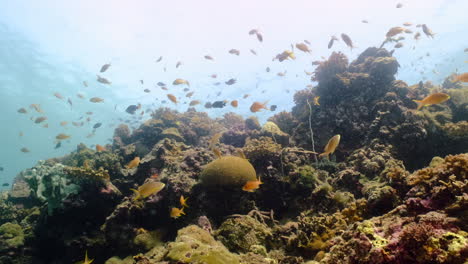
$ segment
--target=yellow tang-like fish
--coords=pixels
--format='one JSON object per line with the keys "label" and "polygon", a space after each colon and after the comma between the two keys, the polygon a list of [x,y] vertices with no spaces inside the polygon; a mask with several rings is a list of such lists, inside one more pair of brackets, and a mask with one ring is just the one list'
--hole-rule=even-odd
{"label": "yellow tang-like fish", "polygon": [[170,216],[171,218],[175,218],[175,219],[180,217],[181,215],[185,215],[184,211],[183,210],[184,208],[182,207],[181,209],[174,207],[171,209]]}
{"label": "yellow tang-like fish", "polygon": [[131,189],[136,195],[134,199],[134,200],[143,199],[147,198],[149,196],[157,193],[162,190],[165,186],[165,184],[161,182],[149,181],[144,184],[138,187],[138,189]]}
{"label": "yellow tang-like fish", "polygon": [[418,104],[417,110],[421,109],[424,105],[425,106],[436,104],[439,104],[444,102],[450,99],[450,97],[448,94],[442,93],[435,93],[426,97],[422,100],[412,100]]}
{"label": "yellow tang-like fish", "polygon": [[341,136],[339,134],[334,136],[328,141],[328,142],[324,149],[324,152],[319,155],[319,157],[326,156],[328,159],[329,154],[333,154],[335,151],[340,141]]}
{"label": "yellow tang-like fish", "polygon": [[253,192],[258,189],[259,189],[260,185],[264,183],[260,181],[262,180],[260,178],[254,181],[247,181],[243,187],[242,188],[243,191],[252,192]]}

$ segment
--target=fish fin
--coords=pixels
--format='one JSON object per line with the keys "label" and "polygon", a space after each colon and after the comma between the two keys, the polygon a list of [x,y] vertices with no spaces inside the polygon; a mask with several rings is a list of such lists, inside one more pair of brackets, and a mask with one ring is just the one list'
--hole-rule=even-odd
{"label": "fish fin", "polygon": [[186,215],[184,211],[183,212],[184,208],[183,206],[180,210],[180,214],[185,215]]}
{"label": "fish fin", "polygon": [[319,157],[323,157],[326,156],[328,160],[329,158],[329,153],[325,152],[320,154],[319,153]]}
{"label": "fish fin", "polygon": [[416,110],[420,110],[424,105],[422,102],[422,100],[412,100],[418,104],[418,105]]}
{"label": "fish fin", "polygon": [[136,196],[135,197],[133,200],[138,200],[140,197],[141,196],[138,190],[131,188],[129,189],[134,192]]}

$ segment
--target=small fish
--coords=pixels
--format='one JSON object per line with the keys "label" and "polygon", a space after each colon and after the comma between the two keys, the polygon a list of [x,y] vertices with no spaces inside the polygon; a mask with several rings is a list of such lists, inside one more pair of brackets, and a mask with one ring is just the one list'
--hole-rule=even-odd
{"label": "small fish", "polygon": [[226,85],[232,85],[236,83],[236,79],[232,78],[225,82]]}
{"label": "small fish", "polygon": [[404,32],[407,34],[412,34],[413,32],[413,31],[409,29],[405,29]]}
{"label": "small fish", "polygon": [[63,140],[68,139],[72,136],[68,135],[64,134],[65,133],[62,133],[58,134],[55,138],[58,140]]}
{"label": "small fish", "polygon": [[292,59],[296,59],[295,55],[292,51],[286,50],[281,53],[276,55],[277,56],[273,59],[277,59],[281,62],[285,60]]}
{"label": "small fish", "polygon": [[161,87],[165,86],[167,85],[163,82],[158,82],[157,85]]}
{"label": "small fish", "polygon": [[270,72],[270,68],[268,67],[266,67],[266,72]]}
{"label": "small fish", "polygon": [[307,74],[305,75],[309,75],[309,76],[313,74],[313,72],[309,72],[305,70],[303,71]]}
{"label": "small fish", "polygon": [[88,258],[87,249],[85,252],[85,258],[83,262],[80,263],[83,264],[90,264],[92,263],[94,259],[89,260]]}
{"label": "small fish", "polygon": [[199,100],[192,100],[189,104],[189,106],[193,106],[197,105],[201,103]]}
{"label": "small fish", "polygon": [[436,33],[433,33],[431,29],[428,28],[426,24],[422,24],[422,28],[424,33],[425,33],[426,36],[433,38],[435,34]]}
{"label": "small fish", "polygon": [[27,112],[27,110],[25,108],[21,108],[16,111],[19,113],[26,114]]}
{"label": "small fish", "polygon": [[61,147],[61,141],[60,141],[55,145],[54,149],[57,149]]}
{"label": "small fish", "polygon": [[150,93],[151,91],[148,89],[144,89],[145,94],[146,93]]}
{"label": "small fish", "polygon": [[54,93],[54,96],[59,99],[62,100],[63,100],[63,96],[59,93],[58,92]]}
{"label": "small fish", "polygon": [[60,126],[65,126],[69,123],[66,121],[62,121],[61,123],[60,121]]}
{"label": "small fish", "polygon": [[245,99],[249,97],[251,95],[249,94],[245,94],[243,97],[243,99]]}
{"label": "small fish", "polygon": [[97,81],[103,84],[107,84],[110,85],[111,83],[110,81],[105,78],[101,77],[102,76],[97,75]]}
{"label": "small fish", "polygon": [[277,109],[277,105],[271,105],[270,107],[270,111],[275,111]]}
{"label": "small fish", "polygon": [[68,97],[67,101],[71,108],[73,105],[73,103],[71,99],[69,98]]}
{"label": "small fish", "polygon": [[38,124],[48,119],[46,118],[48,117],[42,116],[44,117],[39,117],[35,119],[35,123]]}
{"label": "small fish", "polygon": [[173,85],[178,85],[185,84],[189,86],[190,86],[189,82],[186,80],[178,78],[179,79],[177,79],[173,81]]}
{"label": "small fish", "polygon": [[163,58],[163,56],[160,56],[156,61],[156,63],[160,62]]}
{"label": "small fish", "polygon": [[258,189],[259,189],[260,185],[264,183],[260,181],[262,180],[260,178],[254,181],[247,181],[243,187],[242,188],[243,191],[252,192],[253,192]]}
{"label": "small fish", "polygon": [[332,47],[334,43],[334,41],[338,41],[339,39],[335,36],[331,36],[331,38],[328,44],[328,49],[332,48]]}
{"label": "small fish", "polygon": [[140,158],[139,157],[135,157],[132,161],[129,162],[126,166],[127,169],[131,169],[136,167],[138,166],[140,162]]}
{"label": "small fish", "polygon": [[342,33],[341,36],[342,39],[348,47],[350,47],[351,50],[356,47],[352,45],[354,44],[353,43],[350,37],[346,34]]}
{"label": "small fish", "polygon": [[158,173],[154,172],[156,173],[154,173],[149,177],[152,179],[157,179],[159,177]]}
{"label": "small fish", "polygon": [[36,112],[41,113],[43,113],[43,111],[40,106],[39,104],[32,104],[31,103],[30,108],[32,108],[36,110]]}
{"label": "small fish", "polygon": [[166,87],[161,87],[161,89],[167,91],[169,89]]}
{"label": "small fish", "polygon": [[9,185],[9,183],[3,183],[2,186],[4,187],[8,187]]}
{"label": "small fish", "polygon": [[106,64],[105,64],[101,67],[100,72],[102,73],[108,70],[111,65],[110,63]]}
{"label": "small fish", "polygon": [[414,35],[414,39],[416,40],[420,40],[419,39],[421,35],[421,34],[422,33],[418,32]]}
{"label": "small fish", "polygon": [[83,94],[78,93],[77,96],[78,98],[83,99],[85,98]]}
{"label": "small fish", "polygon": [[369,23],[368,20],[362,20],[361,22],[366,24]]}
{"label": "small fish", "polygon": [[339,134],[334,136],[329,140],[324,149],[324,152],[319,155],[319,157],[321,157],[326,156],[328,159],[329,155],[329,154],[333,154],[335,151],[340,141],[341,136]]}
{"label": "small fish", "polygon": [[232,100],[230,104],[232,104],[230,105],[237,108],[238,106],[238,101],[236,100],[233,100],[233,102]]}
{"label": "small fish", "polygon": [[284,77],[286,75],[287,71],[283,71],[285,72],[278,72],[277,75],[281,77]]}
{"label": "small fish", "polygon": [[310,53],[311,51],[307,45],[303,43],[298,43],[294,46],[296,46],[296,48],[306,53]]}
{"label": "small fish", "polygon": [[259,29],[252,29],[247,33],[250,35],[252,35],[257,34],[258,30]]}
{"label": "small fish", "polygon": [[250,111],[256,113],[254,112],[258,112],[263,109],[269,110],[266,106],[267,102],[262,103],[258,102],[254,102],[254,104],[253,102],[250,108]]}
{"label": "small fish", "polygon": [[83,81],[83,85],[86,87],[88,87],[88,83],[85,81]]}
{"label": "small fish", "polygon": [[403,6],[403,4],[399,3],[396,5],[396,8],[402,8]]}
{"label": "small fish", "polygon": [[217,74],[212,74],[210,77],[215,79],[216,77],[217,79]]}
{"label": "small fish", "polygon": [[174,95],[170,94],[167,95],[167,96],[169,100],[176,104],[178,103],[177,99]]}
{"label": "small fish", "polygon": [[257,32],[256,35],[257,38],[259,42],[262,42],[263,41],[263,37],[262,34]]}
{"label": "small fish", "polygon": [[42,126],[44,128],[48,128],[49,126],[47,123]]}
{"label": "small fish", "polygon": [[257,52],[255,50],[251,49],[250,48],[250,52],[254,55],[257,55]]}
{"label": "small fish", "polygon": [[239,56],[240,55],[240,51],[236,49],[233,49],[229,50],[229,53],[235,55]]}
{"label": "small fish", "polygon": [[98,144],[96,144],[95,148],[97,152],[107,151],[105,150],[107,149],[103,146]]}
{"label": "small fish", "polygon": [[386,37],[389,38],[390,38],[399,34],[403,32],[404,32],[405,28],[401,27],[392,27],[392,29],[391,27],[387,33],[386,32]]}
{"label": "small fish", "polygon": [[95,103],[99,103],[104,101],[105,100],[99,97],[93,97],[88,101]]}
{"label": "small fish", "polygon": [[454,79],[455,83],[456,81],[463,82],[468,82],[468,72],[466,73],[464,73],[456,76]]}
{"label": "small fish", "polygon": [[211,102],[206,102],[208,103],[205,103],[204,107],[210,109],[208,108],[212,108],[212,106]]}
{"label": "small fish", "polygon": [[313,99],[314,105],[320,106],[319,105],[321,104],[319,102],[320,96],[315,96]]}
{"label": "small fish", "polygon": [[101,128],[102,123],[98,122],[100,123],[96,123],[93,127],[95,129],[99,128],[100,126]]}
{"label": "small fish", "polygon": [[186,97],[191,98],[193,96],[194,92],[193,91],[188,93],[187,92]]}
{"label": "small fish", "polygon": [[28,148],[24,147],[19,150],[24,153],[29,153],[30,151]]}
{"label": "small fish", "polygon": [[73,125],[77,127],[80,127],[84,125],[84,122],[72,122]]}
{"label": "small fish", "polygon": [[211,106],[213,108],[221,108],[225,107],[227,102],[225,101],[216,101],[212,103]]}
{"label": "small fish", "polygon": [[182,207],[181,209],[174,207],[173,207],[170,212],[170,217],[176,219],[180,217],[181,215],[185,215],[185,213],[183,211],[184,208]]}
{"label": "small fish", "polygon": [[398,43],[393,47],[395,48],[399,48],[403,47],[403,43],[400,42]]}
{"label": "small fish", "polygon": [[186,203],[188,199],[189,198],[185,198],[183,197],[185,196],[181,195],[179,200],[182,207],[185,208],[183,207],[188,207],[187,203]]}
{"label": "small fish", "polygon": [[213,57],[209,55],[205,55],[204,58],[207,60],[212,60],[213,62],[214,58]]}
{"label": "small fish", "polygon": [[[450,99],[450,97],[448,94],[442,93],[435,93],[428,96],[421,100],[412,100],[418,104],[417,110],[420,110],[422,107],[431,105],[435,104],[439,104],[444,102]],[[468,78],[468,73],[467,76]]]}
{"label": "small fish", "polygon": [[138,189],[129,189],[134,192],[136,196],[135,196],[134,200],[143,199],[144,199],[161,191],[165,186],[165,184],[161,182],[151,181],[149,181],[138,187]]}
{"label": "small fish", "polygon": [[140,83],[143,85],[144,84],[144,80],[140,80]]}
{"label": "small fish", "polygon": [[176,64],[176,68],[177,68],[182,65],[182,62],[180,61],[179,60]]}

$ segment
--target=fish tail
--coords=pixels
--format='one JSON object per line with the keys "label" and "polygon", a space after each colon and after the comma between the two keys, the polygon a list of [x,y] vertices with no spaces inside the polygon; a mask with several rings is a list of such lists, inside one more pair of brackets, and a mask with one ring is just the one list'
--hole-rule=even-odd
{"label": "fish tail", "polygon": [[180,211],[180,212],[182,215],[186,215],[184,211],[183,212],[184,208],[183,206]]}
{"label": "fish tail", "polygon": [[129,189],[134,192],[136,196],[135,196],[134,200],[138,200],[140,198],[140,194],[138,190],[131,188]]}
{"label": "fish tail", "polygon": [[416,110],[420,110],[424,105],[422,102],[422,100],[412,100],[418,104],[418,105]]}

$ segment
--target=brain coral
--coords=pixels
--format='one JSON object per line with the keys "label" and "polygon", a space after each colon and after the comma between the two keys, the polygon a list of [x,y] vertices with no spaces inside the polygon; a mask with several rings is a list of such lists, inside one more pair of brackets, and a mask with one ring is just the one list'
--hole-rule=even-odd
{"label": "brain coral", "polygon": [[209,186],[241,186],[248,181],[252,181],[256,180],[256,173],[254,168],[250,162],[246,159],[234,156],[226,156],[215,160],[208,164],[201,173],[200,178],[203,184]]}

